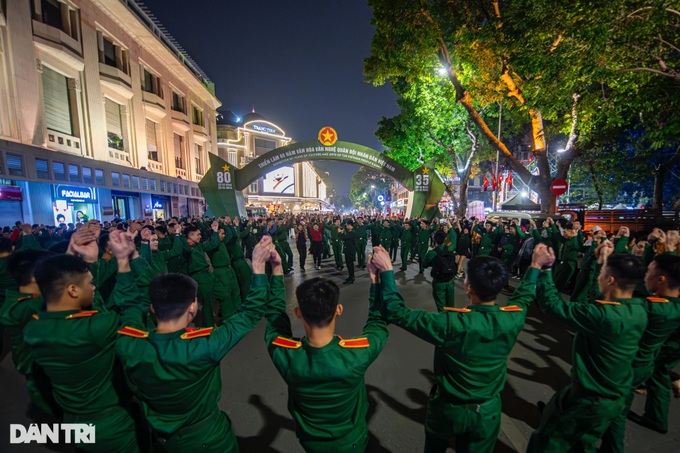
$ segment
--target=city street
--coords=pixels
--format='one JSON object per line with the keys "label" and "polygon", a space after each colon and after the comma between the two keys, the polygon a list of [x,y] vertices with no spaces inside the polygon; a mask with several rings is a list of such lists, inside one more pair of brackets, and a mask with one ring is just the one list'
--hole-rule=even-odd
{"label": "city street", "polygon": [[[422,452],[424,438],[423,425],[427,397],[432,381],[432,365],[433,347],[393,325],[385,349],[367,373],[366,383],[370,400],[369,427],[371,437],[368,452]],[[222,361],[223,392],[220,406],[230,416],[242,452],[302,452],[296,439],[293,424],[286,408],[287,389],[269,359],[264,342],[264,320]],[[538,423],[539,414],[535,404],[539,401],[547,401],[553,393],[568,383],[568,376],[572,336],[559,323],[544,317],[534,305],[530,311],[527,322],[509,361],[508,379],[503,395],[503,414],[502,429],[496,452],[525,451],[529,436]],[[289,313],[295,305],[294,288],[305,278],[322,276],[333,279],[341,286],[341,301],[345,309],[338,322],[337,333],[346,338],[360,335],[366,314],[369,280],[366,271],[358,271],[356,284],[342,285],[347,273],[335,270],[331,259],[325,260],[321,271],[313,270],[309,260],[306,274],[299,271],[296,254],[294,274],[286,277]],[[23,379],[15,370],[8,352],[6,339],[0,369],[0,452],[50,451],[35,445],[8,445],[9,423],[29,424],[32,420],[26,416],[28,398]],[[671,431],[666,435],[661,435],[629,422],[626,438],[627,452],[664,452],[680,450],[680,428],[677,423],[670,422]],[[408,307],[433,311],[429,271],[425,276],[417,274],[417,266],[414,262],[406,272],[396,272],[397,281]],[[456,306],[462,307],[467,304],[461,280],[457,280]],[[672,400],[670,420],[677,420],[680,415],[680,400]],[[637,396],[632,409],[637,412],[642,410],[643,397]],[[295,319],[293,324],[296,335],[303,335],[302,325]],[[499,298],[499,304],[505,304],[507,296]]]}

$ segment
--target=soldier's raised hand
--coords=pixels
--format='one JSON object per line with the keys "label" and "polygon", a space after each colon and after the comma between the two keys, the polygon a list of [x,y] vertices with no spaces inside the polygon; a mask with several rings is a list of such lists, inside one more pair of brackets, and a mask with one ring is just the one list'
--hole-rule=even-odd
{"label": "soldier's raised hand", "polygon": [[595,255],[597,259],[599,264],[604,264],[609,256],[613,252],[614,248],[613,244],[610,240],[606,240],[601,243],[595,250]]}
{"label": "soldier's raised hand", "polygon": [[391,259],[389,253],[385,248],[381,246],[373,247],[373,255],[371,261],[375,266],[379,272],[393,270]]}
{"label": "soldier's raised hand", "polygon": [[257,274],[264,274],[266,262],[270,260],[271,256],[271,251],[275,250],[272,241],[271,236],[265,234],[255,247],[252,256],[253,272]]}
{"label": "soldier's raised hand", "polygon": [[555,256],[553,250],[549,247],[544,244],[540,243],[534,247],[532,257],[531,266],[538,269],[542,269],[549,268],[553,264],[555,260]]}

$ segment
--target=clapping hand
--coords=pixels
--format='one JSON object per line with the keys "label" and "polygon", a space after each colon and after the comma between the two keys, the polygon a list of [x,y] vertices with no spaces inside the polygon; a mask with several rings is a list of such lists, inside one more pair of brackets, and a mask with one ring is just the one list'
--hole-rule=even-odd
{"label": "clapping hand", "polygon": [[553,250],[549,247],[544,244],[539,244],[534,247],[532,256],[531,267],[539,269],[545,269],[549,268],[553,264],[555,260],[555,256]]}

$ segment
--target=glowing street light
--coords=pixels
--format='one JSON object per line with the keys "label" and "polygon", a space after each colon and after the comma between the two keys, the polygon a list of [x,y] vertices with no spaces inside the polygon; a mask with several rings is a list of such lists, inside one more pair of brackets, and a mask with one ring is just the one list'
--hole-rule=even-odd
{"label": "glowing street light", "polygon": [[447,69],[443,67],[439,67],[437,70],[438,74],[442,76],[446,75],[447,73]]}

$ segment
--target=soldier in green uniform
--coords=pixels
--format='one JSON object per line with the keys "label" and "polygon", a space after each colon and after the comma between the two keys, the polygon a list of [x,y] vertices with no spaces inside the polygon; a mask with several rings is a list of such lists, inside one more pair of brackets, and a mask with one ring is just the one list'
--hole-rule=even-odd
{"label": "soldier in green uniform", "polygon": [[235,272],[231,265],[231,257],[225,245],[225,229],[223,225],[217,232],[221,244],[209,254],[213,267],[213,273],[215,282],[214,287],[214,299],[219,303],[222,321],[227,319],[234,314],[236,310],[241,304],[241,299],[240,290],[237,277]]}
{"label": "soldier in green uniform", "polygon": [[414,260],[416,257],[418,249],[418,235],[420,227],[420,222],[417,216],[410,221],[411,227],[413,234],[411,246],[410,251],[410,260]]}
{"label": "soldier in green uniform", "polygon": [[390,226],[390,220],[385,219],[379,227],[380,229],[379,235],[380,245],[389,251],[391,246],[393,237],[393,232]]}
{"label": "soldier in green uniform", "polygon": [[[555,287],[550,269],[541,273],[537,290],[537,300],[542,311],[561,320],[576,333],[574,338],[571,383],[553,396],[544,409],[538,429],[532,434],[527,452],[595,451],[595,446],[615,418],[622,414],[626,405],[626,398],[632,389],[633,373],[632,364],[638,350],[639,343],[647,324],[647,313],[642,299],[632,297],[636,286],[644,276],[645,268],[641,260],[629,254],[609,254],[613,248],[609,242],[600,247],[599,255],[604,264],[598,279],[599,290],[605,297],[592,303],[572,303],[564,301]],[[554,252],[543,243],[535,247],[534,256],[539,255],[544,268],[548,268],[554,261]]]}
{"label": "soldier in green uniform", "polygon": [[484,226],[478,223],[473,227],[476,232],[481,236],[481,241],[480,241],[477,255],[482,256],[489,256],[493,247],[493,240],[497,235],[502,233],[502,225],[494,229],[494,225],[490,222],[486,222]]}
{"label": "soldier in green uniform", "polygon": [[565,227],[562,234],[556,235],[555,241],[559,248],[556,254],[558,260],[553,271],[553,276],[556,288],[562,293],[566,293],[568,290],[569,283],[577,269],[578,261],[578,253],[583,241],[579,242],[580,237],[578,226],[568,223]]}
{"label": "soldier in green uniform", "polygon": [[278,249],[283,261],[284,274],[287,274],[291,272],[293,268],[293,254],[288,242],[289,232],[292,227],[292,221],[289,219],[284,222],[283,218],[279,218],[277,222],[277,228],[274,234],[275,244]]}
{"label": "soldier in green uniform", "polygon": [[39,249],[27,249],[12,253],[7,261],[8,276],[12,278],[15,288],[4,290],[5,303],[0,308],[0,324],[6,326],[11,342],[12,359],[18,372],[25,376],[28,390],[32,403],[45,413],[52,414],[58,418],[62,418],[61,409],[54,399],[50,383],[43,370],[35,364],[30,349],[24,342],[24,328],[28,322],[32,320],[32,316],[40,310],[44,303],[34,276],[34,270],[40,261],[55,254]]}
{"label": "soldier in green uniform", "polygon": [[581,246],[580,251],[584,254],[581,262],[581,266],[576,279],[570,300],[573,302],[580,301],[578,302],[587,301],[594,283],[597,277],[596,271],[597,265],[597,260],[595,256],[595,251],[600,244],[606,240],[606,235],[600,226],[595,226],[590,229],[591,236],[590,240],[585,243]]}
{"label": "soldier in green uniform", "polygon": [[[118,393],[119,386],[114,383],[115,352],[114,348],[120,323],[119,314],[114,311],[82,310],[93,304],[95,293],[92,275],[87,263],[83,259],[69,255],[59,255],[44,260],[35,270],[35,278],[45,302],[46,310],[38,312],[35,319],[27,324],[24,330],[24,340],[32,350],[35,363],[42,367],[52,383],[55,399],[64,412],[64,422],[93,424],[95,428],[95,443],[78,445],[81,450],[93,452],[138,452],[134,421],[124,407],[125,397]],[[117,259],[118,271],[116,285],[112,299],[118,303],[136,304],[136,288],[128,257],[135,251],[132,235],[117,231],[110,233],[110,245]],[[93,236],[91,242],[79,245],[72,241],[70,247],[90,262],[97,261],[98,247]]]}
{"label": "soldier in green uniform", "polygon": [[411,229],[411,225],[409,222],[405,222],[402,227],[400,235],[401,247],[400,253],[401,261],[401,265],[400,270],[403,271],[407,270],[408,260],[409,255],[413,241],[414,233]]}
{"label": "soldier in green uniform", "polygon": [[354,273],[354,262],[356,254],[355,246],[357,237],[356,233],[354,230],[354,222],[351,220],[347,220],[344,228],[339,228],[339,239],[343,241],[343,249],[348,271],[348,278],[343,282],[346,284],[351,284],[355,282]]}
{"label": "soldier in green uniform", "polygon": [[483,256],[474,258],[469,262],[464,287],[472,305],[465,308],[446,307],[444,312],[434,313],[422,310],[412,310],[406,307],[390,272],[391,264],[382,250],[375,250],[373,260],[381,272],[380,276],[384,311],[388,321],[435,345],[434,367],[435,383],[430,393],[425,424],[425,452],[446,452],[451,438],[456,437],[456,451],[480,453],[493,452],[501,424],[501,393],[506,380],[507,359],[524,324],[528,307],[534,299],[539,270],[529,270],[524,279],[504,308],[495,304],[496,297],[508,282],[509,274],[497,258]]}
{"label": "soldier in green uniform", "polygon": [[397,254],[399,247],[400,231],[397,226],[396,222],[390,222],[390,229],[392,234],[392,238],[389,247],[389,251],[392,262],[395,262],[397,258]]}
{"label": "soldier in green uniform", "polygon": [[354,227],[357,237],[356,241],[357,261],[357,267],[361,269],[366,269],[366,252],[368,233],[369,232],[368,227],[364,222],[363,216],[356,219],[356,224]]}
{"label": "soldier in green uniform", "polygon": [[243,251],[240,245],[239,234],[233,224],[227,219],[224,225],[225,235],[224,241],[231,258],[231,264],[236,274],[239,286],[239,291],[241,298],[241,303],[245,302],[245,299],[249,292],[252,273],[250,265],[246,262]]}
{"label": "soldier in green uniform", "polygon": [[237,312],[217,328],[210,327],[196,330],[187,328],[197,311],[197,290],[193,281],[180,274],[167,274],[157,277],[150,285],[151,308],[158,318],[158,325],[155,331],[147,331],[144,326],[140,306],[130,305],[123,306],[123,320],[126,326],[118,331],[119,336],[116,346],[116,351],[142,403],[146,417],[162,450],[169,452],[207,451],[236,452],[238,447],[228,416],[219,409],[218,403],[222,390],[219,362],[259,321],[264,314],[268,288],[264,268],[273,247],[271,239],[267,236],[255,248],[253,254],[254,274],[250,292],[245,302]]}
{"label": "soldier in green uniform", "polygon": [[[680,324],[680,257],[666,254],[656,255],[648,267],[645,279],[646,288],[654,295],[647,298],[648,324],[639,345],[639,349],[633,364],[634,377],[633,388],[637,388],[640,384],[645,383],[647,394],[644,414],[642,416],[629,412],[628,418],[655,431],[666,434],[668,427],[668,412],[670,387],[671,383],[670,372],[680,360],[677,348],[674,354],[666,350],[662,350],[670,337],[677,331]],[[623,414],[611,427],[612,441],[618,448],[612,448],[613,451],[623,451],[623,437],[625,433],[625,419]],[[632,388],[628,403],[628,409],[633,398]],[[677,343],[677,338],[672,341]]]}
{"label": "soldier in green uniform", "polygon": [[330,235],[330,240],[332,248],[336,266],[337,270],[342,270],[344,266],[343,267],[342,247],[343,245],[341,240],[338,235],[338,231],[340,228],[341,222],[339,218],[335,218],[333,223],[327,222],[325,225],[325,230],[324,232],[328,231]]}
{"label": "soldier in green uniform", "polygon": [[[291,323],[286,311],[286,298],[279,259],[274,256],[269,305],[275,313],[267,317],[266,341],[269,353],[275,366],[288,385],[288,409],[295,423],[297,437],[306,452],[364,452],[368,442],[368,430],[366,420],[368,405],[364,376],[371,363],[375,360],[385,344],[388,334],[387,326],[380,313],[377,288],[378,277],[374,266],[369,261],[368,268],[372,284],[369,296],[369,314],[361,338],[343,339],[335,335],[336,318],[343,313],[343,306],[339,302],[340,290],[334,282],[321,278],[316,278],[303,282],[296,290],[298,305],[294,310],[296,316],[302,320],[306,335],[303,339],[292,339]],[[394,282],[393,272],[385,272],[380,277]]]}
{"label": "soldier in green uniform", "polygon": [[176,234],[175,240],[181,241],[187,266],[188,275],[195,280],[198,286],[199,296],[199,301],[202,305],[202,322],[203,326],[210,326],[214,325],[214,276],[210,271],[210,264],[206,258],[206,252],[210,252],[218,247],[220,243],[219,238],[216,234],[219,226],[219,222],[215,221],[211,225],[213,234],[208,242],[202,243],[202,231],[196,226],[191,225],[184,228],[184,237]]}
{"label": "soldier in green uniform", "polygon": [[[442,230],[438,230],[434,234],[435,247],[426,253],[424,265],[425,268],[432,267],[431,273],[432,281],[432,293],[438,313],[444,311],[445,307],[455,307],[455,289],[453,281],[457,269],[453,252],[453,245],[445,242],[447,234]],[[449,258],[451,269],[450,273],[445,273],[443,259]]]}
{"label": "soldier in green uniform", "polygon": [[418,251],[419,265],[419,272],[420,274],[424,273],[425,265],[424,266],[425,258],[429,248],[430,238],[431,233],[436,229],[437,225],[433,223],[432,227],[429,226],[429,222],[425,219],[420,219],[420,227],[417,234]]}

